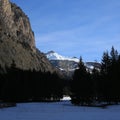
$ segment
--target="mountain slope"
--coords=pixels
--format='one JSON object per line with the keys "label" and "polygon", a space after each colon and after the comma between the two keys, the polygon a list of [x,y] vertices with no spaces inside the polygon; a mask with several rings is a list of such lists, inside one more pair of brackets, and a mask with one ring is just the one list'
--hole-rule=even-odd
{"label": "mountain slope", "polygon": [[25,14],[17,5],[10,2],[8,1],[10,0],[0,0],[0,67],[1,65],[4,69],[6,65],[7,66],[10,67],[13,61],[17,68],[29,70],[39,70],[44,72],[47,71],[52,71],[54,70],[52,66],[48,60],[45,55],[38,50],[35,45],[35,41],[34,34],[31,28],[30,21],[29,23],[29,18]]}

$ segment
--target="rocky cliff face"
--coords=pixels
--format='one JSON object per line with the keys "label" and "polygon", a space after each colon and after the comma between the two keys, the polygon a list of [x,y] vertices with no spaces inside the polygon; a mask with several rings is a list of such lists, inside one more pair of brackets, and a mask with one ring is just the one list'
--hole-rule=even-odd
{"label": "rocky cliff face", "polygon": [[22,42],[21,43],[29,45],[29,46],[33,51],[35,47],[34,33],[33,35],[33,33],[31,29],[31,28],[28,17],[24,14],[24,13],[19,7],[14,4],[12,4],[8,1],[10,0],[1,0],[0,3],[0,26],[2,27],[2,31],[5,32],[3,33],[9,36],[14,36],[14,38],[16,38],[18,42]]}
{"label": "rocky cliff face", "polygon": [[51,65],[45,56],[40,51],[36,49],[35,44],[34,34],[31,28],[30,24],[29,19],[24,13],[18,6],[14,4],[9,2],[9,0],[0,0],[0,64],[2,67],[9,66],[11,66],[14,60],[15,66],[19,68],[29,70],[27,69],[36,70],[40,70],[44,72],[47,71],[52,71],[53,69]]}

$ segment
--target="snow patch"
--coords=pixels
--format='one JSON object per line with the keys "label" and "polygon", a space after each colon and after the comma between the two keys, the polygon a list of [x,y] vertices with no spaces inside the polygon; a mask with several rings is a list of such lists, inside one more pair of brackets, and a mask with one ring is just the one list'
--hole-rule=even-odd
{"label": "snow patch", "polygon": [[70,101],[72,99],[68,96],[64,96],[61,100],[62,101]]}

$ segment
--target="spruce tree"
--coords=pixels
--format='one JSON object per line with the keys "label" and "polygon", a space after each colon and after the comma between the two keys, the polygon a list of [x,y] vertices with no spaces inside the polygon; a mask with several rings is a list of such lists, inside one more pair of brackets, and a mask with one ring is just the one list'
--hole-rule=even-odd
{"label": "spruce tree", "polygon": [[112,102],[116,102],[117,104],[119,94],[118,90],[119,92],[119,86],[120,86],[119,82],[120,84],[119,79],[119,65],[117,64],[118,62],[119,57],[118,52],[118,51],[113,48],[115,47],[112,47],[111,50],[110,54],[111,56],[110,55],[111,61],[111,65],[109,75],[110,76],[109,83],[111,87],[110,92],[110,101]]}
{"label": "spruce tree", "polygon": [[90,104],[91,103],[92,93],[93,95],[92,87],[92,83],[90,79],[90,75],[86,70],[86,68],[82,60],[82,57],[80,57],[80,60],[78,65],[79,67],[79,69],[75,70],[73,77],[73,79],[71,83],[71,85],[72,97],[71,95],[72,100],[71,100],[73,104],[86,105]]}
{"label": "spruce tree", "polygon": [[120,84],[119,79],[119,64],[118,59],[119,61],[119,56],[117,50],[114,49],[114,47],[112,47],[110,52],[110,56],[108,52],[105,52],[103,55],[102,61],[101,72],[101,85],[100,83],[101,88],[101,92],[103,96],[102,96],[104,101],[109,102],[107,103],[116,102],[119,100],[119,88]]}

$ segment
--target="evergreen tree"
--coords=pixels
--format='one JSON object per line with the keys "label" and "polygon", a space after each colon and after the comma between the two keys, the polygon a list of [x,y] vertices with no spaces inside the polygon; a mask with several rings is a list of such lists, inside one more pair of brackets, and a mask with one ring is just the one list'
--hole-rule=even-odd
{"label": "evergreen tree", "polygon": [[110,85],[110,80],[109,82],[110,78],[110,74],[109,76],[110,69],[112,62],[111,64],[111,59],[109,55],[108,51],[104,52],[103,54],[101,66],[101,79],[100,86],[101,96],[100,96],[102,101],[107,101],[108,102],[109,101],[110,93],[111,86]]}
{"label": "evergreen tree", "polygon": [[115,47],[112,46],[110,54],[111,56],[111,60],[113,63],[117,61],[119,56],[118,53],[118,51],[113,48]]}
{"label": "evergreen tree", "polygon": [[111,64],[110,56],[109,55],[108,51],[107,51],[103,53],[101,67],[101,73],[105,75],[106,74],[107,75],[109,71]]}
{"label": "evergreen tree", "polygon": [[93,92],[94,96],[93,94],[94,98],[93,100],[95,101],[99,100],[101,92],[100,94],[100,71],[98,70],[94,67],[93,71],[92,69],[91,77],[93,85]]}
{"label": "evergreen tree", "polygon": [[82,60],[82,57],[80,57],[79,66],[78,64],[79,68],[80,69],[75,70],[75,72],[73,76],[73,81],[72,79],[71,85],[72,97],[71,95],[72,100],[71,100],[73,104],[87,105],[91,103],[92,95],[93,95],[92,86],[92,82],[90,78],[90,74],[86,71],[86,68]]}
{"label": "evergreen tree", "polygon": [[119,92],[120,89],[119,88],[120,84],[119,79],[119,67],[118,63],[119,59],[118,51],[114,49],[114,48],[113,46],[110,53],[111,57],[110,55],[111,61],[111,65],[109,75],[110,76],[109,83],[111,87],[110,92],[110,101],[112,102],[116,102],[117,103],[119,98],[117,97],[120,95]]}
{"label": "evergreen tree", "polygon": [[102,96],[104,101],[107,101],[109,103],[114,102],[118,102],[119,100],[119,94],[120,96],[119,91],[120,89],[119,88],[120,84],[119,79],[119,75],[120,73],[118,72],[119,70],[119,64],[118,59],[119,61],[119,56],[117,50],[114,49],[114,47],[112,47],[110,52],[110,56],[107,51],[105,54],[104,52],[102,60],[101,75],[101,85],[100,83],[101,88],[101,92],[103,96]]}

